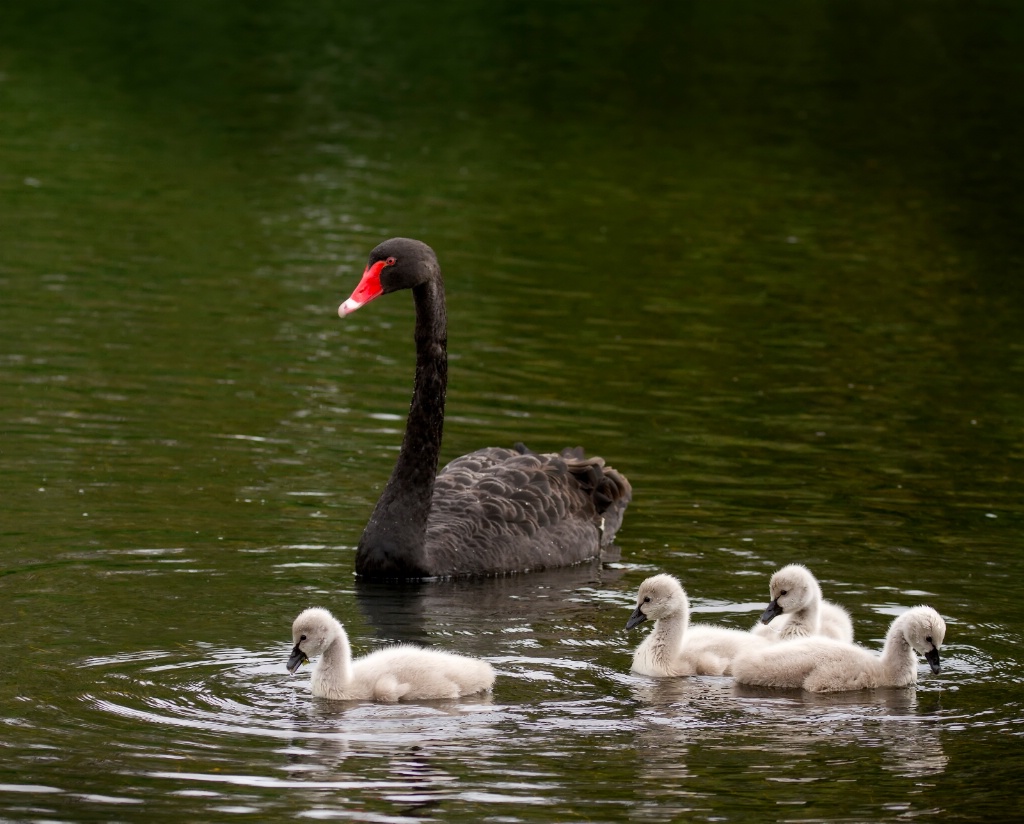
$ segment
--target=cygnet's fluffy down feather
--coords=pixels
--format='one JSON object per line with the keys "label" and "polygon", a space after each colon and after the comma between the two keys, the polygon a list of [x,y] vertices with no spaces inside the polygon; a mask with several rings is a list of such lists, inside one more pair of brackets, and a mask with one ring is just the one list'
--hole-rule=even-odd
{"label": "cygnet's fluffy down feather", "polygon": [[820,635],[848,643],[852,643],[854,639],[854,630],[851,617],[845,608],[838,604],[827,600],[822,600],[820,610]]}
{"label": "cygnet's fluffy down feather", "polygon": [[821,637],[812,637],[771,644],[759,650],[749,650],[737,656],[733,663],[733,674],[737,682],[759,686],[783,688],[800,688],[813,692],[845,691],[884,687],[905,687],[917,683],[918,653],[924,655],[934,673],[938,673],[940,666],[939,650],[944,640],[946,626],[941,616],[931,607],[917,606],[894,619],[888,631],[883,649],[878,655],[858,645]]}
{"label": "cygnet's fluffy down feather", "polygon": [[823,599],[820,585],[812,573],[804,565],[790,564],[775,572],[770,581],[770,602],[764,613],[750,632],[772,640],[788,640],[803,637],[819,635],[846,642],[853,642],[853,627],[849,614],[839,605]]}
{"label": "cygnet's fluffy down feather", "polygon": [[311,657],[320,656],[312,672],[312,691],[315,696],[338,700],[366,700],[389,702],[458,698],[486,691],[492,687],[495,677],[493,668],[485,661],[443,651],[407,645],[398,645],[378,650],[353,661],[349,642],[343,627],[327,609],[313,607],[305,610],[294,620],[292,631],[294,647],[287,666],[292,673]]}
{"label": "cygnet's fluffy down feather", "polygon": [[626,625],[627,630],[647,619],[653,619],[656,625],[634,653],[632,669],[641,674],[653,676],[730,675],[733,658],[743,650],[760,648],[767,643],[765,639],[744,631],[702,624],[689,625],[689,603],[684,589],[676,578],[667,574],[658,574],[647,579],[638,587],[637,606]]}

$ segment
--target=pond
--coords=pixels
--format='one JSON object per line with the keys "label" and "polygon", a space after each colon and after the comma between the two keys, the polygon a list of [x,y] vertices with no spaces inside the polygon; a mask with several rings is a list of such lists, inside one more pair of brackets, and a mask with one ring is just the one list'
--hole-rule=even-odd
{"label": "pond", "polygon": [[[0,291],[0,591],[4,612],[0,818],[22,821],[125,820],[794,821],[1006,820],[1021,815],[1024,589],[1024,297],[1020,143],[1024,110],[1009,91],[1024,82],[1024,14],[1014,3],[784,4],[446,3],[293,3],[63,4],[36,1],[10,13],[0,36]],[[498,579],[390,586],[354,579],[355,546],[400,445],[414,368],[411,296],[400,292],[340,321],[336,307],[354,288],[372,246],[394,234],[422,238],[437,250],[448,290],[450,377],[442,463],[481,446],[523,442],[540,452],[581,445],[627,475],[635,492],[612,558],[577,567]],[[684,581],[696,619],[747,630],[766,607],[770,573],[792,561],[806,564],[853,619],[858,642],[878,650],[892,617],[920,602],[937,607],[949,625],[939,675],[920,662],[918,687],[828,695],[740,688],[725,676],[657,680],[630,673],[631,654],[649,628],[624,629],[643,579],[664,570]],[[311,697],[308,667],[287,675],[291,620],[308,605],[326,606],[344,621],[357,654],[399,640],[485,657],[499,674],[492,694],[452,703],[340,704]]]}

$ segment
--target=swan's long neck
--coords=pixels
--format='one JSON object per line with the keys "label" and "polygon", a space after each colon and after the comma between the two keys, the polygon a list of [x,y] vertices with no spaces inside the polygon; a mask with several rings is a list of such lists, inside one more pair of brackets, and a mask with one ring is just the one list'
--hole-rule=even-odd
{"label": "swan's long neck", "polygon": [[793,613],[790,623],[790,627],[794,629],[799,628],[801,634],[806,635],[810,635],[817,634],[820,630],[820,599],[811,598],[803,607]]}
{"label": "swan's long neck", "polygon": [[880,664],[885,674],[888,683],[898,686],[908,685],[916,682],[917,674],[917,658],[916,653],[907,638],[898,620],[889,629],[880,658]]}
{"label": "swan's long neck", "polygon": [[439,275],[413,288],[416,311],[415,340],[417,358],[413,392],[402,446],[393,471],[363,533],[357,554],[356,572],[377,577],[413,578],[433,575],[425,546],[425,534],[441,447],[447,382],[447,325],[443,281]]}
{"label": "swan's long neck", "polygon": [[321,655],[312,677],[321,685],[320,694],[331,696],[339,696],[352,681],[352,659],[350,645],[346,633],[341,625],[337,624],[334,628],[334,638]]}
{"label": "swan's long neck", "polygon": [[681,651],[689,622],[689,610],[687,605],[684,609],[657,620],[646,644],[646,653],[659,668],[667,671],[671,669]]}

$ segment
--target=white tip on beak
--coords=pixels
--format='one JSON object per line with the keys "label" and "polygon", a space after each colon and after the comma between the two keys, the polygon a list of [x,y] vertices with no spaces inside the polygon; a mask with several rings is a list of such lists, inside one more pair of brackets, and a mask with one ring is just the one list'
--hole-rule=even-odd
{"label": "white tip on beak", "polygon": [[343,302],[339,307],[338,311],[339,317],[345,318],[344,317],[362,306],[363,304],[350,298]]}

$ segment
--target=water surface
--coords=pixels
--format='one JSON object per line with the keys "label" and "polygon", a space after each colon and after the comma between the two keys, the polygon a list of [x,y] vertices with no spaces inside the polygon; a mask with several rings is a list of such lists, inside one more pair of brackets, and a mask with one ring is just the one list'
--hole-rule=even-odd
{"label": "water surface", "polygon": [[[133,5],[94,1],[67,8],[39,1],[12,11],[0,37],[0,291],[0,594],[4,609],[0,815],[15,820],[313,819],[481,821],[1009,819],[1020,812],[1023,452],[1020,166],[1021,15],[1014,4],[786,5],[683,3],[628,10],[613,4],[394,4],[376,11],[348,4]],[[355,544],[398,449],[413,371],[411,299],[396,294],[340,322],[335,313],[379,239],[401,233],[435,246],[448,283],[451,367],[443,461],[483,445],[522,441],[541,451],[579,443],[627,474],[635,490],[615,562],[509,579],[397,588],[358,585],[352,575]],[[629,674],[630,654],[646,629],[622,630],[644,577],[667,570],[685,581],[697,618],[746,629],[764,609],[770,572],[798,560],[853,614],[858,641],[877,649],[893,615],[921,601],[936,606],[950,625],[939,676],[922,664],[918,688],[823,697],[742,689],[719,677],[659,681]],[[286,675],[290,620],[307,605],[326,605],[345,621],[357,651],[401,639],[487,657],[500,673],[491,697],[404,706],[337,705],[310,697],[307,671]]]}

